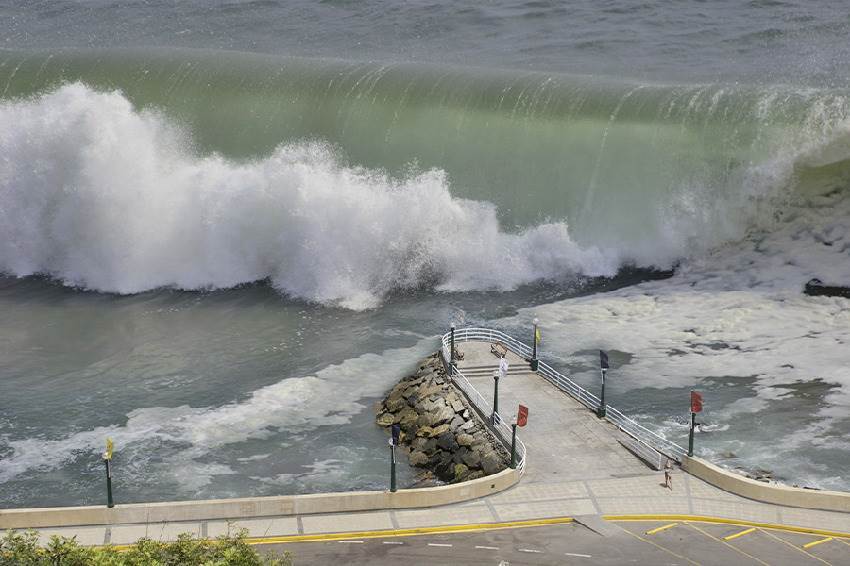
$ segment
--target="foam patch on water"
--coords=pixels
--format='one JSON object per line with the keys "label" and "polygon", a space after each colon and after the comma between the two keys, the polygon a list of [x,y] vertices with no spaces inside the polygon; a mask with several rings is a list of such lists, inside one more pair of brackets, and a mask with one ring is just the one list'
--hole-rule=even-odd
{"label": "foam patch on water", "polygon": [[189,289],[224,288],[268,278],[280,291],[299,298],[357,309],[375,306],[388,291],[431,285],[443,290],[508,289],[539,279],[614,274],[621,260],[616,254],[574,244],[564,223],[546,223],[512,235],[501,230],[493,204],[451,197],[447,176],[438,170],[415,173],[404,179],[394,179],[379,171],[344,165],[331,148],[317,143],[283,145],[265,158],[239,163],[216,155],[201,157],[192,153],[190,139],[155,111],[137,111],[121,93],[98,93],[79,83],[33,99],[0,104],[0,271],[19,276],[45,274],[77,287],[126,294],[162,287]]}
{"label": "foam patch on water", "polygon": [[436,347],[435,339],[422,339],[414,347],[388,350],[380,354],[365,354],[325,368],[310,376],[288,378],[255,391],[245,399],[217,407],[192,407],[188,406],[140,408],[128,413],[126,423],[80,431],[63,438],[14,440],[5,442],[8,453],[0,462],[0,484],[29,472],[55,470],[80,457],[95,461],[106,437],[113,437],[117,450],[128,465],[143,466],[158,450],[160,459],[165,450],[173,454],[167,464],[157,468],[158,473],[167,475],[185,489],[197,489],[208,484],[213,476],[235,473],[225,464],[205,462],[205,458],[224,446],[267,437],[280,428],[295,433],[326,425],[344,425],[365,408],[360,399],[380,396],[415,363]]}
{"label": "foam patch on water", "polygon": [[[735,390],[737,378],[743,383],[755,380],[755,395],[749,394],[722,406],[711,406],[711,395],[706,398],[714,430],[737,437],[742,445],[737,455],[755,466],[770,466],[786,477],[817,485],[837,487],[832,478],[842,474],[831,462],[818,472],[806,456],[811,450],[827,446],[841,451],[834,458],[850,462],[850,453],[843,438],[850,426],[850,299],[803,295],[804,284],[813,277],[846,284],[850,279],[850,198],[840,193],[818,198],[788,210],[785,220],[768,232],[753,232],[746,239],[684,264],[673,279],[651,282],[613,292],[571,299],[522,311],[519,316],[501,322],[509,326],[528,326],[532,317],[539,317],[545,342],[541,346],[568,364],[594,367],[587,353],[596,349],[615,350],[632,354],[628,363],[611,376],[632,388],[690,388],[709,378]],[[809,415],[794,415],[808,423],[795,431],[781,414],[772,415],[770,409],[778,402],[794,396],[794,387],[822,384]],[[655,410],[655,425],[664,431],[686,430],[686,422],[664,420],[667,416]],[[743,415],[757,415],[760,430],[741,429]],[[686,414],[688,400],[683,397],[680,408],[671,408],[675,414]],[[769,444],[750,442],[756,433]],[[839,486],[850,490],[846,478]]]}

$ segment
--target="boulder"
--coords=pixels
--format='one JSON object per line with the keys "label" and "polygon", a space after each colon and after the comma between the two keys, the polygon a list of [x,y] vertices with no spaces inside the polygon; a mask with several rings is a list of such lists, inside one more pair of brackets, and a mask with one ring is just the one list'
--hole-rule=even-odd
{"label": "boulder", "polygon": [[485,476],[484,472],[480,470],[476,470],[471,472],[466,476],[465,481],[471,481]]}
{"label": "boulder", "polygon": [[505,466],[498,454],[494,451],[491,451],[484,453],[481,458],[481,467],[487,476],[493,474],[500,472]]}
{"label": "boulder", "polygon": [[429,438],[431,437],[433,433],[433,429],[432,428],[428,426],[423,426],[425,427],[419,427],[416,433],[417,438],[418,437],[424,437]]}
{"label": "boulder", "polygon": [[396,394],[390,394],[392,395],[386,399],[385,406],[388,412],[394,413],[399,411],[407,405],[406,399],[402,397],[401,392]]}
{"label": "boulder", "polygon": [[455,413],[449,408],[444,406],[432,414],[433,418],[433,422],[437,424],[446,423],[450,422],[455,416]]}
{"label": "boulder", "polygon": [[461,463],[454,464],[454,481],[457,482],[463,481],[469,473],[468,467]]}
{"label": "boulder", "polygon": [[438,437],[443,434],[450,431],[450,426],[447,424],[443,424],[432,428],[431,427],[429,436],[434,438]]}
{"label": "boulder", "polygon": [[450,426],[453,431],[459,431],[461,426],[466,423],[465,422],[461,417],[456,415],[452,420],[450,423]]}
{"label": "boulder", "polygon": [[415,434],[417,427],[417,423],[419,416],[413,409],[407,408],[399,414],[400,418],[399,423],[402,430],[411,435]]}
{"label": "boulder", "polygon": [[429,458],[424,452],[420,451],[415,451],[410,454],[409,458],[409,462],[411,465],[421,467],[427,464],[429,460]]}
{"label": "boulder", "polygon": [[410,445],[412,451],[424,451],[425,444],[429,441],[426,438],[417,436],[412,440]]}
{"label": "boulder", "polygon": [[417,420],[417,426],[422,427],[430,427],[434,424],[433,415],[430,413],[425,412],[425,413],[420,414]]}
{"label": "boulder", "polygon": [[454,466],[455,466],[450,455],[445,455],[447,456],[439,461],[434,468],[434,473],[442,480],[448,482],[452,481],[454,478]]}
{"label": "boulder", "polygon": [[461,456],[462,462],[470,468],[475,468],[479,467],[481,463],[481,459],[480,454],[476,451],[469,450]]}
{"label": "boulder", "polygon": [[383,413],[377,418],[377,422],[380,426],[385,427],[391,426],[395,422],[393,414],[389,413]]}
{"label": "boulder", "polygon": [[458,399],[452,401],[451,404],[452,409],[457,413],[461,413],[464,411],[465,407],[462,402]]}
{"label": "boulder", "polygon": [[437,446],[446,451],[453,452],[458,449],[458,445],[453,434],[447,431],[440,435],[437,439]]}
{"label": "boulder", "polygon": [[408,387],[401,394],[404,399],[409,399],[411,395],[412,395],[416,392],[416,388],[414,387]]}
{"label": "boulder", "polygon": [[458,445],[466,447],[472,446],[474,439],[471,435],[464,433],[460,433],[462,434],[457,435],[456,440]]}

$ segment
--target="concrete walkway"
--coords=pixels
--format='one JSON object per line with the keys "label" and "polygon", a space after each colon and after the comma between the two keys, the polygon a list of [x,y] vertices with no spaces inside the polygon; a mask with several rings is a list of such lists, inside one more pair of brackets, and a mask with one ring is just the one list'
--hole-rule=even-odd
{"label": "concrete walkway", "polygon": [[[529,407],[529,424],[520,431],[527,448],[527,469],[520,484],[503,492],[476,501],[433,508],[257,518],[252,520],[185,522],[40,529],[41,535],[75,536],[84,544],[127,544],[141,538],[172,539],[182,532],[211,537],[226,533],[229,528],[247,528],[251,537],[352,532],[489,523],[568,516],[591,525],[604,526],[601,515],[692,515],[716,517],[734,520],[805,527],[850,533],[850,514],[785,507],[756,502],[720,490],[677,469],[674,475],[672,491],[663,487],[663,474],[652,470],[619,444],[617,430],[543,379],[527,370],[527,363],[509,353],[512,371],[500,384],[500,414],[513,415],[519,402]],[[465,357],[458,365],[486,398],[493,399],[493,373],[499,360],[489,351],[489,344],[466,342],[458,345]]]}

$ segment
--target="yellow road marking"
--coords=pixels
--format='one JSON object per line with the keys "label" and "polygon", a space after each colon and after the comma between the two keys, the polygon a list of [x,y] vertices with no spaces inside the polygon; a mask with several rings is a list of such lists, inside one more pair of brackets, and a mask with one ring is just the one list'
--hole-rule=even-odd
{"label": "yellow road marking", "polygon": [[676,526],[679,524],[674,522],[645,532],[646,535],[652,535],[658,533]]}
{"label": "yellow road marking", "polygon": [[761,560],[726,542],[715,537],[709,533],[690,523],[687,523],[688,526],[694,529],[713,540],[718,542],[739,553],[765,566],[769,566],[769,564]]}
{"label": "yellow road marking", "polygon": [[[446,534],[462,532],[480,532],[492,530],[533,527],[560,524],[568,524],[574,521],[570,516],[553,518],[495,523],[468,524],[400,529],[302,535],[287,535],[267,537],[249,537],[245,543],[252,545],[304,542],[314,542],[380,538],[387,538],[417,536],[431,534]],[[133,548],[133,544],[125,545],[110,545],[119,552]]]}
{"label": "yellow road marking", "polygon": [[833,537],[828,537],[823,539],[807,543],[802,546],[805,549],[811,548],[811,547],[834,540]]}
{"label": "yellow road marking", "polygon": [[751,533],[757,530],[754,526],[750,528],[746,529],[737,533],[724,537],[723,536],[723,540],[726,541],[733,540],[740,537]]}
{"label": "yellow road marking", "polygon": [[371,531],[304,535],[294,535],[273,537],[251,538],[246,541],[251,545],[261,544],[302,542],[314,542],[370,538],[383,538],[417,536],[431,534],[446,534],[462,532],[477,532],[502,529],[522,528],[560,524],[567,524],[574,521],[570,516],[555,518],[521,521],[459,525]]}
{"label": "yellow road marking", "polygon": [[630,531],[619,525],[616,526],[631,536],[641,541],[649,544],[665,552],[678,558],[686,561],[697,566],[702,566],[698,563],[684,556],[678,554],[667,548],[648,539],[642,537]]}
{"label": "yellow road marking", "polygon": [[767,531],[761,531],[766,535],[782,543],[811,558],[819,561],[830,566],[830,563],[814,555],[779,537],[778,537]]}
{"label": "yellow road marking", "polygon": [[640,522],[674,521],[736,525],[783,531],[818,535],[840,539],[850,539],[850,533],[770,523],[766,523],[718,517],[694,515],[672,514],[638,514],[634,515],[602,515],[605,521]]}

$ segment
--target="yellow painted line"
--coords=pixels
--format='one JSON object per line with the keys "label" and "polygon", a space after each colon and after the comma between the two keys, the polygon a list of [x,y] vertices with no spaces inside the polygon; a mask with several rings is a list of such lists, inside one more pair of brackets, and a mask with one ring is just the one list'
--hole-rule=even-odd
{"label": "yellow painted line", "polygon": [[839,539],[850,539],[850,533],[778,524],[708,516],[676,514],[638,514],[634,515],[603,515],[603,520],[615,522],[647,522],[670,521],[690,522],[735,525],[790,532],[817,535]]}
{"label": "yellow painted line", "polygon": [[765,566],[769,566],[769,564],[759,559],[732,545],[725,541],[713,536],[713,535],[691,523],[687,523],[688,526],[697,531],[701,533],[711,539],[722,544],[736,552],[737,552]]}
{"label": "yellow painted line", "polygon": [[802,545],[802,548],[807,549],[823,543],[829,542],[835,539],[832,537],[828,537],[823,539],[815,541]]}
{"label": "yellow painted line", "polygon": [[746,529],[737,533],[724,537],[723,536],[723,540],[726,541],[733,540],[740,537],[751,533],[757,530],[754,526],[750,528]]}
{"label": "yellow painted line", "polygon": [[763,531],[765,535],[766,535],[807,556],[810,558],[817,560],[831,566],[830,563],[823,559],[812,554],[781,538],[774,535],[767,531]]}
{"label": "yellow painted line", "polygon": [[674,522],[645,532],[646,535],[652,535],[658,533],[676,526],[679,523]]}
{"label": "yellow painted line", "polygon": [[464,532],[477,532],[502,529],[521,528],[561,524],[567,524],[573,522],[572,517],[559,517],[555,518],[520,521],[427,527],[403,529],[351,532],[303,535],[295,535],[272,537],[250,538],[247,542],[252,545],[278,543],[307,542],[314,542],[374,538],[383,538],[417,536],[431,534],[446,534]]}
{"label": "yellow painted line", "polygon": [[702,566],[698,563],[684,556],[680,555],[669,549],[648,539],[642,537],[624,528],[619,525],[617,525],[619,528],[629,535],[641,541],[649,544],[675,557],[688,562],[697,566]]}
{"label": "yellow painted line", "polygon": [[[268,537],[247,538],[246,543],[253,545],[285,543],[334,541],[345,540],[418,536],[430,534],[446,534],[462,532],[478,532],[502,529],[522,528],[561,524],[568,524],[574,521],[572,517],[558,517],[552,518],[531,520],[491,523],[452,525],[403,529],[382,530],[301,535],[288,535]],[[119,551],[128,550],[135,545],[111,545],[111,547]]]}

